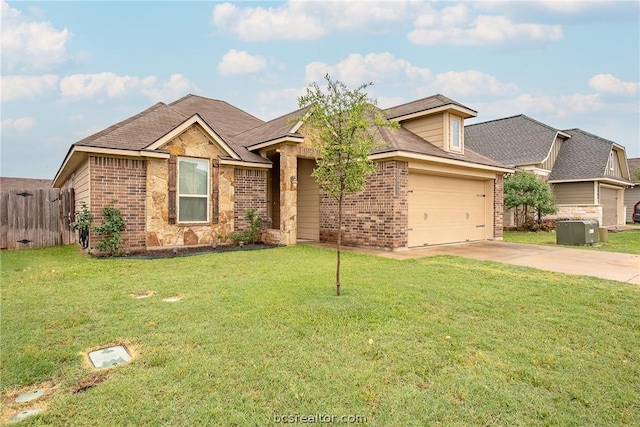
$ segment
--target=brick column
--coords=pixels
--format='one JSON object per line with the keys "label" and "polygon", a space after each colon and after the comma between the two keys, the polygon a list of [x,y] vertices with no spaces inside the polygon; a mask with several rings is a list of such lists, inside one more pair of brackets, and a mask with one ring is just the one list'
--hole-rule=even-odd
{"label": "brick column", "polygon": [[297,241],[297,145],[282,145],[278,150],[280,154],[280,229],[281,239],[280,243],[286,245],[295,245]]}

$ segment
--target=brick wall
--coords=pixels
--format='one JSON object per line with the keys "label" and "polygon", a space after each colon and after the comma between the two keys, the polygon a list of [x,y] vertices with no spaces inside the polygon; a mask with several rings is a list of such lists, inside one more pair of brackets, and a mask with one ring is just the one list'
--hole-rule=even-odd
{"label": "brick wall", "polygon": [[[347,245],[392,249],[407,246],[408,207],[407,200],[408,170],[408,162],[394,161],[378,162],[376,172],[368,177],[366,186],[363,192],[347,196],[343,204],[343,227],[342,242]],[[338,201],[320,189],[320,241],[325,242],[337,242],[338,220]]]}
{"label": "brick wall", "polygon": [[238,232],[250,229],[250,225],[246,217],[246,210],[255,209],[263,221],[263,225],[266,225],[267,217],[267,171],[254,169],[235,169],[234,174],[234,232]]}
{"label": "brick wall", "polygon": [[504,210],[504,200],[503,185],[504,179],[502,175],[498,175],[494,181],[494,239],[498,240],[502,240],[503,236]]}
{"label": "brick wall", "polygon": [[[126,227],[122,233],[123,243],[123,249],[127,250],[144,248],[146,244],[145,225],[146,185],[146,174],[147,166],[146,161],[134,159],[107,157],[100,157],[90,156],[91,210],[94,216],[92,225],[100,225],[102,221],[102,209],[116,199],[114,206],[121,211]],[[91,232],[90,237],[90,245],[93,249],[103,237]]]}

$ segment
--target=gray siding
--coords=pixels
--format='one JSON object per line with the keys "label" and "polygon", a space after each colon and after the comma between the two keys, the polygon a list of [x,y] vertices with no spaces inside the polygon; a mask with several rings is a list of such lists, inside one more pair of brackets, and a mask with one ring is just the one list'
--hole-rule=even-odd
{"label": "gray siding", "polygon": [[625,220],[628,222],[632,221],[633,208],[636,203],[640,201],[640,183],[637,183],[638,186],[631,188],[625,189],[624,193],[626,210],[626,216]]}
{"label": "gray siding", "polygon": [[561,183],[553,185],[553,189],[556,199],[557,204],[595,204],[594,195],[594,182],[580,182],[578,183]]}
{"label": "gray siding", "polygon": [[541,169],[552,170],[563,143],[564,139],[557,136],[551,148],[550,153],[547,159],[541,164]]}

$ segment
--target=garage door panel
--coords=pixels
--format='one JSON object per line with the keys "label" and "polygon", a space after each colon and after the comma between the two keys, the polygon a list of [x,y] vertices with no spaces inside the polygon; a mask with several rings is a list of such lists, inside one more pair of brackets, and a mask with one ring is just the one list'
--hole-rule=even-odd
{"label": "garage door panel", "polygon": [[612,188],[604,187],[600,186],[600,203],[602,206],[603,211],[602,226],[617,225],[618,203],[617,190]]}
{"label": "garage door panel", "polygon": [[485,193],[485,182],[474,180],[415,174],[409,174],[409,246],[419,246],[477,240],[483,240],[486,234],[487,220],[487,199]]}

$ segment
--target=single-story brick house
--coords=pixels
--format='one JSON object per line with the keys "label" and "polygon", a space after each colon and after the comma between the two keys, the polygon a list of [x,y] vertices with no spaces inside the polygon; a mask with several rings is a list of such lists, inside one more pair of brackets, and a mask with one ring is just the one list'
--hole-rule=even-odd
{"label": "single-story brick house", "polygon": [[[99,223],[101,209],[115,198],[125,220],[124,243],[129,251],[188,245],[207,245],[247,228],[246,211],[254,208],[263,219],[263,241],[293,246],[298,240],[333,241],[337,238],[337,204],[322,191],[311,176],[316,157],[305,138],[306,127],[292,119],[302,116],[303,109],[265,122],[223,101],[188,95],[170,104],[159,103],[140,113],[73,144],[54,179],[53,187],[74,188],[77,203],[85,202]],[[368,180],[366,190],[345,200],[344,244],[397,250],[418,246],[487,239],[502,239],[502,176],[512,171],[498,162],[479,154],[465,146],[464,119],[476,116],[475,111],[440,94],[384,110],[387,117],[400,123],[400,129],[379,131],[383,144],[370,155],[377,164],[377,170]]]}
{"label": "single-story brick house", "polygon": [[[465,131],[468,146],[477,152],[501,162],[509,167],[533,172],[547,180],[552,186],[559,211],[547,218],[578,219],[596,219],[602,227],[625,224],[625,215],[624,190],[632,185],[624,146],[579,129],[558,130],[524,115],[518,115],[466,126]],[[511,213],[507,211],[504,218],[505,226],[511,226],[513,219]]]}

